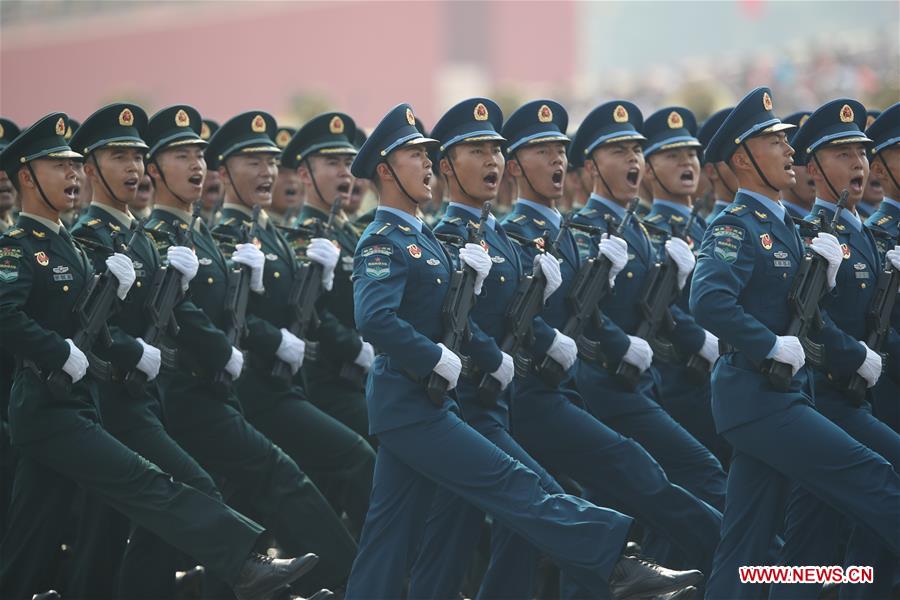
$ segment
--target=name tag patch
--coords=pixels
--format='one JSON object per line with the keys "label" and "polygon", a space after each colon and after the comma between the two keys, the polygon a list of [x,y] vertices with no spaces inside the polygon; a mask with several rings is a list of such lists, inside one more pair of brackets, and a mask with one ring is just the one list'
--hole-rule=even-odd
{"label": "name tag patch", "polygon": [[711,233],[714,239],[714,244],[713,251],[715,258],[727,263],[734,263],[737,259],[741,246],[745,236],[745,232],[742,228],[729,225],[714,226]]}
{"label": "name tag patch", "polygon": [[390,272],[390,259],[383,255],[377,254],[367,257],[365,260],[365,275],[372,279],[383,279],[389,276]]}

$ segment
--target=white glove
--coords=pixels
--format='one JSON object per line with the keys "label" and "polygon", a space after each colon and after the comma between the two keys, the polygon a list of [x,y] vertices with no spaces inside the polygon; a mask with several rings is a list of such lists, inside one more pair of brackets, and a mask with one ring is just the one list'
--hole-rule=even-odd
{"label": "white glove", "polygon": [[106,265],[118,283],[117,295],[120,300],[124,300],[136,279],[136,275],[132,261],[128,256],[120,253],[115,253],[106,259]]}
{"label": "white glove", "polygon": [[460,358],[446,347],[443,343],[436,344],[441,350],[441,356],[438,362],[433,369],[433,371],[448,381],[448,391],[456,387],[462,366]]}
{"label": "white glove", "polygon": [[292,374],[296,373],[303,363],[305,352],[305,342],[293,334],[285,328],[281,328],[282,339],[276,352],[276,356],[290,366]]}
{"label": "white glove", "polygon": [[705,331],[705,339],[703,345],[699,351],[700,356],[710,363],[710,371],[719,356],[719,341],[717,337],[708,331]]}
{"label": "white glove", "polygon": [[488,275],[492,266],[492,262],[489,255],[480,244],[468,243],[459,250],[459,256],[462,261],[476,272],[476,277],[474,287],[474,293],[478,296],[481,292],[483,282]]}
{"label": "white glove", "polygon": [[679,290],[683,289],[688,277],[694,268],[696,260],[690,248],[686,242],[679,238],[671,238],[665,242],[665,249],[668,255],[676,263]]}
{"label": "white glove", "polygon": [[63,366],[62,370],[69,375],[74,383],[82,379],[87,372],[89,364],[88,360],[85,354],[76,346],[72,340],[67,338],[66,341],[70,348],[70,353]]}
{"label": "white glove", "polygon": [[836,286],[836,276],[843,258],[843,251],[836,237],[831,234],[820,232],[812,241],[810,246],[812,250],[827,260],[828,264],[827,273],[827,277],[829,288],[832,289]]}
{"label": "white glove", "polygon": [[805,353],[801,343],[796,336],[777,336],[774,350],[771,354],[774,361],[789,364],[792,368],[792,375],[796,374],[805,363]]}
{"label": "white glove", "polygon": [[502,351],[502,359],[501,364],[498,369],[490,374],[493,377],[499,381],[501,385],[501,390],[504,390],[512,381],[515,375],[515,371],[514,362],[512,356]]}
{"label": "white glove", "polygon": [[540,271],[544,276],[546,283],[543,295],[543,302],[546,303],[547,299],[561,286],[562,279],[558,260],[552,255],[548,253],[539,253],[534,258],[533,269],[535,272]]}
{"label": "white glove", "polygon": [[562,366],[566,372],[574,365],[577,357],[577,344],[573,339],[555,329],[556,334],[552,343],[547,352],[550,357]]}
{"label": "white glove", "polygon": [[370,370],[373,363],[375,355],[373,346],[369,343],[361,339],[362,345],[357,357],[354,359],[354,363],[361,367],[366,371]]}
{"label": "white glove", "polygon": [[265,263],[265,256],[263,252],[252,243],[236,244],[235,251],[232,255],[232,260],[237,263],[248,266],[251,270],[250,289],[256,293],[261,293],[265,292],[263,280]]}
{"label": "white glove", "polygon": [[225,366],[224,370],[231,376],[232,380],[237,380],[240,376],[242,372],[244,360],[244,357],[241,351],[234,347],[232,347],[232,354]]}
{"label": "white glove", "polygon": [[636,367],[642,372],[649,368],[652,362],[653,352],[648,342],[641,338],[628,335],[630,341],[629,346],[622,360]]}
{"label": "white glove", "polygon": [[136,338],[143,348],[143,353],[136,366],[136,368],[146,374],[149,382],[157,377],[161,366],[161,353],[159,349],[147,343],[141,338]]}
{"label": "white glove", "polygon": [[866,357],[861,366],[857,369],[857,373],[865,379],[869,388],[873,387],[877,383],[882,371],[882,356],[868,347],[863,341],[858,342],[866,349]]}
{"label": "white glove", "polygon": [[894,248],[887,251],[885,257],[887,261],[889,261],[895,270],[900,270],[900,244]]}
{"label": "white glove", "polygon": [[598,246],[599,253],[611,261],[611,267],[609,273],[609,279],[610,287],[614,287],[615,278],[628,262],[627,243],[624,239],[614,236],[610,237],[607,233],[604,233]]}
{"label": "white glove", "polygon": [[324,238],[312,238],[307,248],[306,255],[309,259],[323,266],[322,284],[325,290],[329,291],[333,288],[334,270],[340,255],[340,250],[330,241]]}
{"label": "white glove", "polygon": [[193,250],[184,246],[170,246],[167,252],[167,260],[170,265],[182,274],[182,287],[185,292],[188,289],[190,281],[196,276],[199,268],[199,262]]}

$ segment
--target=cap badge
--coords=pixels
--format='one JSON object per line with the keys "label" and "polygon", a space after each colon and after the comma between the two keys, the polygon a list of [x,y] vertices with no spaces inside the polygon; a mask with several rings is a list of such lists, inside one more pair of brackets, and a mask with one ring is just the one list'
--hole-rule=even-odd
{"label": "cap badge", "polygon": [[488,118],[488,112],[487,108],[484,104],[479,102],[474,108],[474,117],[476,121],[486,121]]}
{"label": "cap badge", "polygon": [[282,149],[285,148],[290,141],[291,137],[290,132],[286,130],[282,129],[277,133],[275,141],[277,146]]}
{"label": "cap badge", "polygon": [[126,127],[131,127],[134,123],[134,116],[132,112],[129,108],[124,108],[119,115],[118,120],[119,125]]}
{"label": "cap badge", "polygon": [[329,122],[329,130],[331,134],[337,135],[343,133],[345,128],[343,120],[339,116],[335,115]]}
{"label": "cap badge", "polygon": [[406,119],[409,124],[410,125],[415,126],[415,118],[413,112],[411,108],[407,107],[406,110]]}
{"label": "cap badge", "polygon": [[251,123],[251,128],[254,133],[262,133],[266,132],[266,124],[265,120],[262,115],[256,115],[253,119]]}
{"label": "cap badge", "polygon": [[175,122],[178,127],[186,127],[190,126],[190,120],[188,114],[183,109],[179,109],[176,113],[175,118]]}
{"label": "cap badge", "polygon": [[672,111],[669,115],[667,121],[669,128],[674,129],[678,129],[684,127],[683,117],[676,111]]}
{"label": "cap badge", "polygon": [[4,134],[4,129],[1,123],[0,126],[0,138],[3,138]]}
{"label": "cap badge", "polygon": [[60,117],[56,123],[55,128],[55,134],[63,136],[66,132],[66,123],[64,118]]}
{"label": "cap badge", "polygon": [[840,118],[841,122],[846,123],[850,123],[854,121],[854,113],[852,109],[849,105],[845,104],[840,108]]}
{"label": "cap badge", "polygon": [[[872,114],[867,116],[866,125],[867,130],[872,124],[875,120],[875,118]],[[0,133],[0,137],[2,137],[2,133]]]}
{"label": "cap badge", "polygon": [[628,121],[629,117],[628,112],[625,107],[621,105],[617,105],[613,112],[613,118],[616,123],[624,123]]}
{"label": "cap badge", "polygon": [[541,105],[538,111],[538,118],[539,122],[543,123],[547,123],[552,122],[553,118],[553,114],[549,106],[545,105]]}
{"label": "cap badge", "polygon": [[772,100],[768,92],[764,92],[762,100],[764,108],[767,112],[773,110],[773,105]]}
{"label": "cap badge", "polygon": [[210,138],[211,134],[210,129],[207,123],[203,122],[201,126],[201,130],[200,135],[201,139],[206,140]]}
{"label": "cap badge", "polygon": [[67,142],[70,141],[74,133],[71,126],[72,125],[68,125],[64,137]]}

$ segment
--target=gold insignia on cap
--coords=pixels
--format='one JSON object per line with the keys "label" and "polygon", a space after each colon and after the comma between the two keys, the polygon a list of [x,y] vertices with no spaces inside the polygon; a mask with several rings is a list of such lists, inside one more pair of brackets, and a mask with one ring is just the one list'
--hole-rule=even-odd
{"label": "gold insignia on cap", "polygon": [[484,121],[488,120],[488,112],[487,108],[484,104],[479,102],[474,108],[474,117],[476,121]]}
{"label": "gold insignia on cap", "polygon": [[538,118],[539,122],[543,123],[547,123],[552,122],[553,116],[551,109],[546,105],[541,105],[538,111]]}
{"label": "gold insignia on cap", "polygon": [[773,105],[772,100],[770,96],[767,92],[764,92],[762,100],[763,104],[765,110],[769,111],[773,110]]}
{"label": "gold insignia on cap", "polygon": [[186,127],[190,126],[190,120],[188,114],[183,109],[179,109],[175,115],[175,122],[178,127]]}
{"label": "gold insignia on cap", "polygon": [[201,126],[201,130],[200,135],[201,139],[206,140],[210,138],[211,134],[210,129],[207,123],[203,122]]}
{"label": "gold insignia on cap", "polygon": [[134,116],[132,112],[129,108],[124,108],[119,115],[118,120],[119,125],[127,127],[131,127],[134,123]]}
{"label": "gold insignia on cap", "polygon": [[407,107],[406,112],[406,118],[409,124],[414,126],[415,124],[415,118],[411,108]]}
{"label": "gold insignia on cap", "polygon": [[262,133],[266,132],[266,124],[265,120],[263,116],[258,114],[252,119],[251,124],[251,128],[254,133]]}
{"label": "gold insignia on cap", "polygon": [[[869,115],[867,116],[866,125],[866,129],[868,129],[876,119],[873,115]],[[2,137],[2,133],[0,133],[0,137]],[[3,130],[1,129],[0,129],[1,132]]]}
{"label": "gold insignia on cap", "polygon": [[282,149],[285,148],[290,141],[291,137],[290,132],[286,130],[282,129],[277,133],[275,141],[277,146]]}
{"label": "gold insignia on cap", "polygon": [[805,114],[801,116],[799,123],[800,126],[802,127],[805,122],[809,119],[809,115],[807,114]]}
{"label": "gold insignia on cap", "polygon": [[[345,128],[344,123],[340,116],[336,115],[332,117],[329,123],[329,130],[331,134],[339,135],[343,133]],[[413,124],[415,122],[413,118]]]}
{"label": "gold insignia on cap", "polygon": [[613,112],[613,118],[616,123],[623,123],[628,121],[629,117],[628,112],[625,107],[621,105],[617,105]]}
{"label": "gold insignia on cap", "polygon": [[684,124],[682,116],[676,111],[672,111],[668,116],[667,121],[669,128],[675,129],[682,128]]}
{"label": "gold insignia on cap", "polygon": [[854,113],[852,109],[848,104],[844,104],[840,110],[840,118],[841,122],[846,123],[850,123],[854,121]]}
{"label": "gold insignia on cap", "polygon": [[66,124],[64,118],[60,117],[56,123],[55,128],[55,133],[58,135],[64,135],[66,132]]}
{"label": "gold insignia on cap", "polygon": [[4,133],[4,129],[1,123],[0,125],[0,138],[3,138],[5,131]]}

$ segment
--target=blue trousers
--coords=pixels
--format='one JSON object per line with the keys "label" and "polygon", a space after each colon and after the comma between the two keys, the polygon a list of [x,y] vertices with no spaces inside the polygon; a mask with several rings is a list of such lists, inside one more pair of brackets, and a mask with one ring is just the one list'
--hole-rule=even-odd
{"label": "blue trousers", "polygon": [[416,556],[437,486],[443,487],[482,510],[548,555],[578,584],[595,593],[605,593],[611,571],[621,554],[633,519],[614,511],[598,507],[579,498],[562,494],[547,494],[539,476],[479,434],[452,412],[443,411],[434,419],[378,433],[379,440],[372,497],[346,594],[347,599],[370,598],[401,598],[405,578]]}

